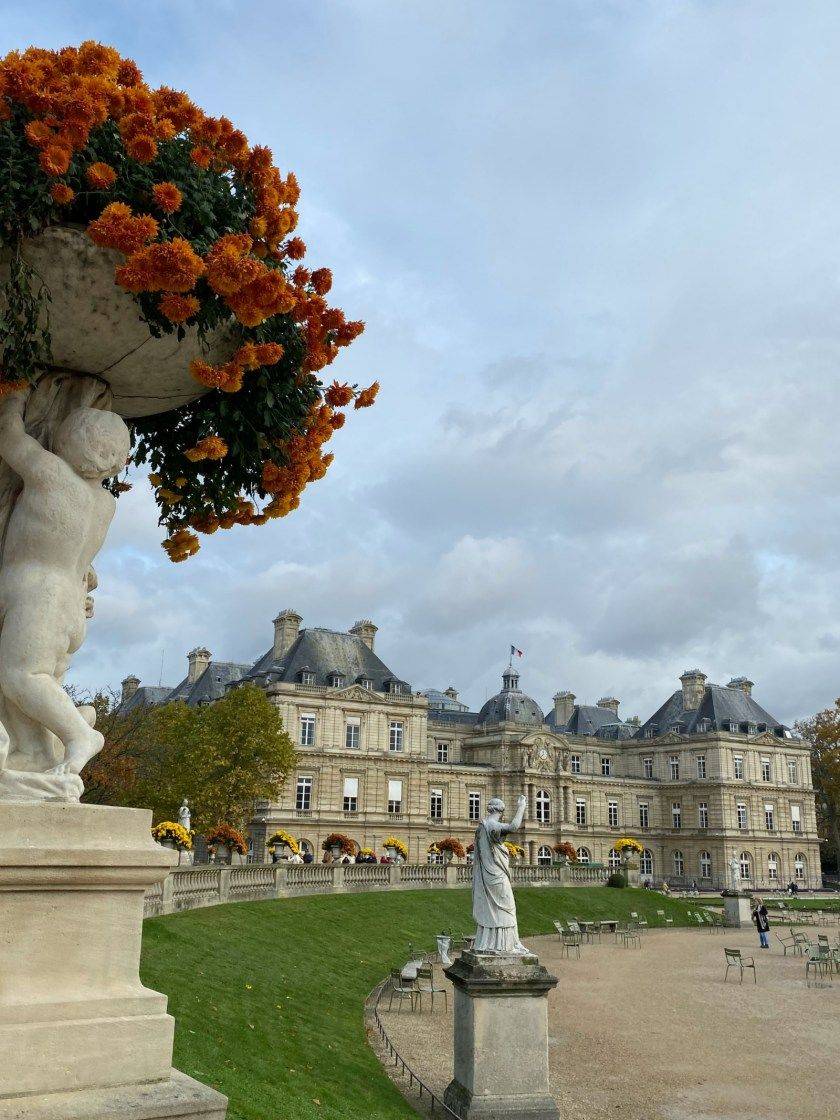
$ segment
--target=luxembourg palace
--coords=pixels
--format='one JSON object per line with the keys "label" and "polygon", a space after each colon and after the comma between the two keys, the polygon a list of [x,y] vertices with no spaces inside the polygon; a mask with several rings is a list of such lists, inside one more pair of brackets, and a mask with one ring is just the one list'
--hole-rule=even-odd
{"label": "luxembourg palace", "polygon": [[187,677],[176,687],[144,687],[135,676],[123,681],[123,708],[180,699],[192,704],[211,702],[239,683],[257,683],[280,709],[284,725],[298,744],[298,762],[277,803],[258,803],[250,829],[255,858],[264,856],[266,836],[280,826],[293,834],[320,859],[320,842],[333,831],[381,854],[384,837],[395,834],[408,845],[410,862],[426,862],[430,843],[451,834],[467,845],[490,797],[499,794],[511,807],[520,791],[527,794],[526,818],[517,839],[533,863],[549,863],[553,844],[570,840],[582,862],[618,863],[612,843],[622,834],[638,838],[646,848],[640,860],[641,879],[678,886],[724,887],[733,851],[737,856],[745,886],[773,889],[794,880],[803,888],[821,886],[821,866],[808,747],[753,699],[751,680],[739,676],[724,686],[710,683],[700,670],[688,670],[679,678],[680,686],[646,721],[621,719],[618,699],[606,696],[593,705],[578,703],[572,692],[558,691],[547,713],[521,689],[519,673],[511,666],[503,674],[501,691],[472,713],[452,688],[416,692],[375,654],[376,625],[363,619],[346,632],[301,627],[301,616],[286,609],[275,618],[273,646],[253,664],[214,661],[206,648],[189,653]]}

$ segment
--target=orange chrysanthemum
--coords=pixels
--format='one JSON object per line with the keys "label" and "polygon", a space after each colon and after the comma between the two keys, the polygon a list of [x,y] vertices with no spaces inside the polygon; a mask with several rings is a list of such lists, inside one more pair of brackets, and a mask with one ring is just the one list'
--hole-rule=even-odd
{"label": "orange chrysanthemum", "polygon": [[192,296],[187,296],[170,292],[166,292],[160,299],[158,305],[160,311],[168,320],[176,324],[185,322],[196,314],[200,309],[200,303],[198,299]]}
{"label": "orange chrysanthemum", "polygon": [[115,183],[117,176],[115,170],[108,164],[104,162],[98,161],[90,165],[85,172],[86,179],[91,188],[97,190],[104,190],[109,188]]}
{"label": "orange chrysanthemum", "polygon": [[127,255],[134,253],[158,234],[158,224],[154,218],[149,215],[134,215],[130,207],[124,203],[116,202],[106,207],[100,216],[88,225],[87,232],[96,245],[116,249]]}
{"label": "orange chrysanthemum", "polygon": [[205,460],[220,460],[228,454],[228,444],[218,436],[209,436],[201,440],[195,446],[184,453],[186,458],[193,462]]}
{"label": "orange chrysanthemum", "polygon": [[326,295],[329,291],[332,285],[332,274],[330,269],[326,268],[321,268],[314,271],[311,276],[311,282],[314,289],[319,295]]}
{"label": "orange chrysanthemum", "polygon": [[56,183],[51,188],[50,193],[55,202],[61,205],[66,205],[73,201],[75,197],[75,192],[67,184],[61,183]]}
{"label": "orange chrysanthemum", "polygon": [[183,199],[182,193],[174,183],[168,182],[163,182],[154,186],[153,191],[153,195],[157,204],[165,213],[170,214],[176,212],[181,206]]}
{"label": "orange chrysanthemum", "polygon": [[327,403],[334,407],[342,407],[350,403],[353,399],[354,393],[350,386],[346,384],[340,384],[334,381],[324,394],[325,399]]}
{"label": "orange chrysanthemum", "polygon": [[39,160],[40,165],[47,175],[54,177],[65,174],[69,167],[72,156],[72,148],[55,144],[50,144],[40,153]]}
{"label": "orange chrysanthemum", "polygon": [[162,291],[180,293],[191,291],[205,270],[204,262],[195,252],[189,242],[182,238],[175,238],[168,242],[158,242],[135,251],[123,266],[116,268],[115,277],[119,285],[132,292]]}
{"label": "orange chrysanthemum", "polygon": [[194,164],[200,168],[205,169],[209,168],[212,158],[212,152],[207,146],[200,146],[195,148],[191,151],[190,156]]}
{"label": "orange chrysanthemum", "polygon": [[153,135],[141,134],[126,142],[126,150],[129,156],[141,163],[146,164],[151,163],[157,154],[157,143]]}
{"label": "orange chrysanthemum", "polygon": [[371,406],[374,402],[379,391],[380,386],[377,380],[371,386],[359,393],[356,399],[354,407],[358,409]]}

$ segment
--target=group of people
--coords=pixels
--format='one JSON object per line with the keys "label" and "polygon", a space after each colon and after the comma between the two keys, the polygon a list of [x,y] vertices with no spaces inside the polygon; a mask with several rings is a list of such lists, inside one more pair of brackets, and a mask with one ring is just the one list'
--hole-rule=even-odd
{"label": "group of people", "polygon": [[372,852],[352,854],[344,853],[335,858],[330,851],[325,851],[322,862],[326,864],[334,863],[351,864],[389,864],[393,862],[389,856],[385,855],[379,858]]}

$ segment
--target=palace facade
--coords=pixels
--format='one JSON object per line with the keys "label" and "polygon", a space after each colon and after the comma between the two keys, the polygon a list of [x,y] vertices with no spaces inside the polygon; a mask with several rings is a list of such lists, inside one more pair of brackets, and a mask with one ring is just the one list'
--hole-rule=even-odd
{"label": "palace facade", "polygon": [[273,646],[253,664],[214,661],[206,648],[190,651],[187,676],[176,688],[146,688],[133,676],[123,682],[123,708],[180,699],[192,704],[213,702],[229,688],[248,681],[259,685],[279,708],[285,727],[298,743],[298,762],[277,803],[258,804],[250,828],[256,858],[263,856],[266,837],[278,827],[288,830],[320,858],[320,843],[331,832],[343,832],[359,845],[381,853],[384,838],[392,833],[407,842],[411,862],[426,862],[430,843],[450,834],[468,844],[490,796],[502,796],[511,807],[523,790],[529,803],[519,841],[533,863],[550,863],[552,846],[568,839],[582,861],[618,864],[613,842],[623,834],[638,838],[646,847],[640,862],[641,878],[676,885],[726,886],[728,862],[735,851],[746,886],[773,888],[795,881],[803,888],[821,886],[820,854],[808,747],[753,699],[751,681],[741,676],[720,687],[696,669],[682,673],[679,688],[644,722],[621,719],[618,699],[606,696],[593,705],[579,703],[570,691],[558,691],[547,713],[521,689],[519,673],[511,666],[503,674],[501,691],[473,713],[453,689],[417,691],[388,668],[375,652],[376,625],[364,619],[345,632],[301,627],[302,617],[288,609],[275,618]]}

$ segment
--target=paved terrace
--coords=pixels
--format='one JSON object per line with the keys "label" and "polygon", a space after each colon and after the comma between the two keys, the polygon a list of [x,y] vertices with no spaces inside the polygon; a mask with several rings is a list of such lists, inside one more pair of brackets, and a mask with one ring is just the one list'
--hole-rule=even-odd
{"label": "paved terrace", "polygon": [[[653,930],[642,935],[642,950],[624,949],[605,936],[602,943],[581,947],[581,959],[561,957],[557,939],[544,937],[527,940],[542,962],[560,978],[549,1005],[551,1087],[562,1116],[584,1120],[819,1120],[836,1115],[840,1093],[840,1064],[837,1059],[840,1006],[840,973],[831,988],[805,988],[803,958],[783,956],[777,941],[770,952],[758,950],[757,935],[745,930],[724,934],[690,930]],[[426,996],[423,1013],[380,1008],[387,1032],[406,1060],[439,1096],[452,1076],[452,991],[447,1015],[439,996],[432,1014]],[[736,976],[723,985],[723,945],[737,947],[756,958],[759,982],[754,986],[749,973],[740,987]],[[837,926],[821,929],[835,942]]]}

